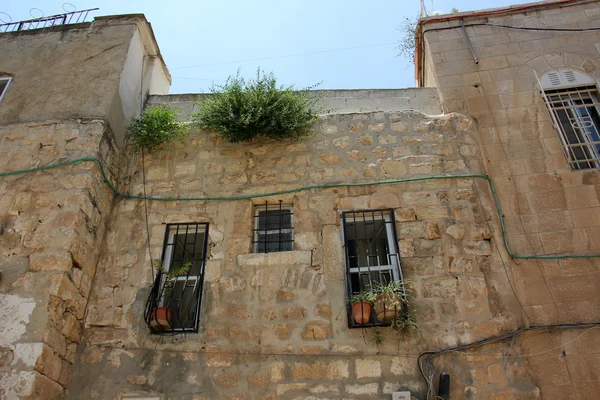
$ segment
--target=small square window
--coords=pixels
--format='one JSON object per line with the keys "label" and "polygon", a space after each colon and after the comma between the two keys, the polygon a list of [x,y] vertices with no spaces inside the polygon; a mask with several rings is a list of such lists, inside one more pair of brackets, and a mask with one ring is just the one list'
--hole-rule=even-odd
{"label": "small square window", "polygon": [[12,77],[7,76],[4,76],[0,77],[0,102],[4,96],[5,92],[7,91],[8,87],[12,80]]}
{"label": "small square window", "polygon": [[291,205],[285,205],[281,202],[277,204],[267,204],[255,206],[253,220],[253,253],[263,253],[289,251],[293,250],[294,237],[293,232],[293,214]]}
{"label": "small square window", "polygon": [[199,319],[208,237],[208,223],[190,223],[186,224],[167,224],[162,256],[162,270],[158,272],[147,303],[145,317],[147,323],[153,333],[180,332],[198,332]]}

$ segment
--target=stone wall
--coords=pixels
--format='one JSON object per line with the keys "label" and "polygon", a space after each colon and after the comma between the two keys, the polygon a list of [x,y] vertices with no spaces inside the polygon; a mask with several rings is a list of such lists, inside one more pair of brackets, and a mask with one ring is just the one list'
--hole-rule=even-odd
{"label": "stone wall", "polygon": [[[444,112],[461,112],[472,116],[476,122],[478,140],[481,146],[485,170],[494,181],[503,207],[509,243],[514,252],[521,255],[600,254],[600,222],[596,216],[600,211],[600,174],[597,169],[572,171],[567,164],[559,138],[541,97],[536,77],[552,69],[564,67],[579,69],[600,80],[600,35],[597,31],[579,32],[559,32],[507,29],[488,26],[467,27],[479,64],[475,64],[461,28],[425,32],[426,50],[424,54],[426,69],[425,85],[438,87]],[[600,320],[600,259],[515,260],[508,262],[507,266],[515,280],[520,299],[532,324],[593,322]],[[600,351],[593,331],[579,338],[577,347],[565,348],[563,353],[551,352],[530,359],[544,398],[591,398],[587,391],[592,387],[599,390],[597,377],[581,366],[597,364]],[[540,7],[522,12],[509,12],[477,18],[464,14],[465,24],[485,23],[534,28],[565,28],[578,29],[598,26],[600,19],[599,1],[581,1],[559,6]],[[583,332],[575,331],[568,334],[554,334],[534,345],[535,354],[545,348],[560,347],[561,340],[575,337]],[[425,30],[460,26],[458,19],[425,24]],[[502,250],[502,258],[507,261],[512,259]]]}
{"label": "stone wall", "polygon": [[[207,262],[199,333],[168,337],[151,335],[143,320],[144,305],[153,279],[146,240],[144,206],[141,200],[119,200],[112,215],[87,311],[85,338],[69,393],[85,393],[89,398],[106,399],[128,394],[163,394],[170,399],[391,398],[392,390],[410,390],[416,399],[424,399],[426,390],[415,360],[421,351],[468,343],[513,329],[522,323],[522,314],[509,287],[504,270],[498,267],[497,242],[487,221],[497,216],[486,213],[481,201],[489,201],[487,185],[478,186],[471,177],[396,184],[303,190],[266,199],[294,204],[295,251],[265,254],[251,254],[251,218],[253,205],[264,203],[265,198],[230,201],[148,201],[151,257],[160,258],[166,222],[209,222],[209,256]],[[313,184],[373,182],[411,177],[479,172],[481,164],[471,119],[460,115],[430,116],[413,111],[323,116],[313,136],[297,141],[276,142],[260,140],[249,144],[227,144],[213,134],[194,130],[184,144],[148,155],[144,161],[148,195],[160,197],[223,196],[260,194]],[[346,315],[345,270],[340,223],[340,211],[394,208],[404,276],[414,283],[417,296],[412,305],[418,314],[419,330],[408,337],[399,337],[389,328],[379,328],[385,339],[378,347],[372,342],[374,328],[349,329]],[[458,398],[470,393],[471,398],[507,398],[511,395],[534,399],[539,393],[520,354],[520,344],[511,345],[515,359],[503,360],[508,343],[443,358],[441,367],[453,376],[453,394]],[[143,194],[140,156],[132,156],[127,174],[122,175],[123,190],[136,195]]]}
{"label": "stone wall", "polygon": [[[104,183],[95,165],[87,162],[50,170],[1,178],[0,185],[0,269],[2,273],[0,284],[0,313],[3,324],[0,330],[0,399],[22,399],[59,398],[70,381],[71,366],[75,362],[77,346],[81,338],[81,327],[104,234],[113,196]],[[102,120],[70,120],[39,123],[17,124],[0,127],[0,171],[14,171],[88,157],[97,157],[105,163],[108,175],[113,179],[119,174],[115,148],[110,130]]]}
{"label": "stone wall", "polygon": [[[57,168],[0,177],[0,317],[3,322],[0,332],[0,399],[56,399],[64,397],[81,337],[81,328],[114,197],[95,163],[80,158],[94,158],[103,163],[108,179],[116,183],[121,172],[117,147],[123,138],[125,119],[138,112],[144,93],[139,86],[142,81],[146,90],[163,92],[168,75],[144,16],[139,15],[98,18],[92,23],[74,24],[20,32],[0,33],[0,74],[7,74],[13,77],[0,105],[0,173],[42,168],[68,162]],[[146,61],[143,80],[140,63]]]}

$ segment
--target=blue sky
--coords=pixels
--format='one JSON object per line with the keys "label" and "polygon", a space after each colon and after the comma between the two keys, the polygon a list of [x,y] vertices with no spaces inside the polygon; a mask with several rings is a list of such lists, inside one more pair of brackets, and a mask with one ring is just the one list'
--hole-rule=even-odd
{"label": "blue sky", "polygon": [[[107,15],[133,13],[144,13],[152,25],[161,50],[173,78],[171,93],[194,93],[210,91],[211,82],[222,83],[239,68],[243,76],[253,76],[258,68],[275,73],[280,83],[302,88],[321,82],[319,89],[374,88],[401,88],[414,86],[414,70],[406,59],[397,56],[397,43],[401,35],[398,29],[406,18],[418,16],[420,0],[335,0],[306,0],[293,2],[280,0],[235,0],[191,1],[119,0],[70,1],[78,10],[97,7],[101,9],[92,15]],[[0,4],[0,11],[9,14],[14,21],[30,19],[30,8],[36,7],[48,15],[63,13],[62,1],[32,0],[21,0]],[[425,0],[426,10],[448,12],[454,6],[464,11],[512,5],[519,0]],[[32,11],[36,17],[42,13],[36,9]],[[0,13],[0,18],[7,20],[6,15]]]}

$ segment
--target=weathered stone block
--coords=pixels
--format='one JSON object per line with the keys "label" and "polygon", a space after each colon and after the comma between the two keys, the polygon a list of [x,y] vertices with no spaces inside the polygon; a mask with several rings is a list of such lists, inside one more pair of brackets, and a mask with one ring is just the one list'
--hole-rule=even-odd
{"label": "weathered stone block", "polygon": [[345,389],[348,394],[357,395],[374,395],[378,394],[378,383],[370,383],[368,384],[357,384],[345,385]]}
{"label": "weathered stone block", "polygon": [[57,353],[54,352],[50,346],[44,344],[43,346],[41,355],[37,359],[35,363],[34,368],[54,381],[58,381],[60,377],[61,369],[61,360]]}
{"label": "weathered stone block", "polygon": [[269,377],[270,381],[274,383],[282,381],[284,377],[285,366],[283,362],[275,362],[270,364],[268,368],[269,372]]}
{"label": "weathered stone block", "polygon": [[390,372],[395,375],[412,375],[415,371],[415,366],[413,361],[409,359],[397,357],[391,359]]}
{"label": "weathered stone block", "polygon": [[453,277],[436,277],[434,278],[427,278],[422,281],[422,288],[423,296],[427,298],[434,297],[445,298],[449,298],[454,297],[458,295],[458,280]]}
{"label": "weathered stone block", "polygon": [[491,245],[490,241],[486,240],[482,240],[480,241],[463,241],[463,247],[466,254],[483,255],[492,255]]}
{"label": "weathered stone block", "polygon": [[327,323],[320,321],[313,321],[306,324],[301,334],[302,340],[323,340],[328,339],[331,333],[331,326]]}
{"label": "weathered stone block", "polygon": [[73,265],[71,255],[68,251],[60,250],[45,250],[41,252],[35,252],[30,255],[30,270],[34,271],[53,270],[68,272],[70,272]]}
{"label": "weathered stone block", "polygon": [[386,127],[384,123],[377,123],[373,124],[369,124],[368,127],[368,131],[371,132],[376,133],[381,132],[386,129],[384,128]]}
{"label": "weathered stone block", "polygon": [[50,289],[48,293],[61,299],[65,302],[65,305],[68,309],[73,311],[77,318],[82,319],[85,312],[85,307],[86,301],[79,293],[77,288],[71,280],[65,274],[54,274],[49,276]]}
{"label": "weathered stone block", "polygon": [[335,154],[331,153],[321,153],[323,154],[319,154],[319,159],[321,164],[337,164],[341,162],[341,160],[339,156]]}
{"label": "weathered stone block", "polygon": [[351,132],[355,133],[359,132],[363,132],[364,128],[364,124],[360,122],[356,123],[353,123],[348,126],[348,131]]}
{"label": "weathered stone block", "polygon": [[381,365],[379,361],[367,359],[356,359],[355,364],[355,371],[357,379],[366,378],[377,378],[381,377]]}

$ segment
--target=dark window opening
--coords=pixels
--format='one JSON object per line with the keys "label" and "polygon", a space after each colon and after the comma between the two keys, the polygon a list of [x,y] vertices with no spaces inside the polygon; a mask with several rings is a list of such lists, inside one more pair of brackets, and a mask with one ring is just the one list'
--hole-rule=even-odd
{"label": "dark window opening", "polygon": [[270,204],[266,203],[263,205],[255,206],[253,220],[253,253],[260,253],[279,252],[286,251],[292,251],[294,240],[293,235],[294,231],[293,226],[293,214],[291,205],[284,205],[281,201],[277,204]]}
{"label": "dark window opening", "polygon": [[[346,264],[346,277],[348,298],[366,292],[375,293],[378,287],[394,282],[403,282],[395,225],[394,214],[392,208],[383,210],[374,210],[343,212],[342,218]],[[366,317],[367,321],[359,323],[355,320],[352,310],[352,304],[348,301],[348,323],[350,328],[370,326],[385,326],[390,325],[390,321],[379,319],[375,309]],[[399,297],[404,293],[398,293]],[[377,301],[373,304],[377,307]]]}
{"label": "dark window opening", "polygon": [[197,332],[199,325],[199,315],[201,303],[208,236],[208,223],[190,223],[186,224],[167,224],[162,255],[162,270],[158,271],[147,302],[145,316],[146,321],[153,333]]}

